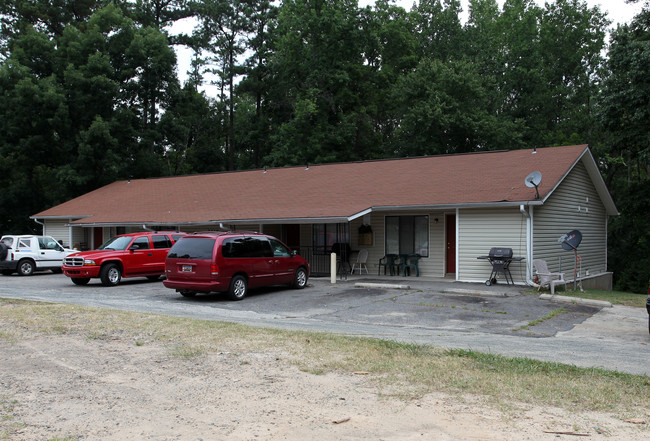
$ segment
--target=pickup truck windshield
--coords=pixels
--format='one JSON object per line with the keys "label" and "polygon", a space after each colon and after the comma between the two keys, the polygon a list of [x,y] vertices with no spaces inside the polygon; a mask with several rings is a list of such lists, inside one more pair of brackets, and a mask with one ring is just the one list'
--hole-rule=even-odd
{"label": "pickup truck windshield", "polygon": [[98,249],[103,250],[126,250],[128,246],[131,242],[133,238],[131,237],[113,237],[99,247]]}

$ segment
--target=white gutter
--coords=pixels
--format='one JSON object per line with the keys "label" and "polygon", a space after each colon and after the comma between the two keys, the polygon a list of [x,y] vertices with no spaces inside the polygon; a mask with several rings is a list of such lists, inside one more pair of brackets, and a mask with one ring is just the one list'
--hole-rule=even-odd
{"label": "white gutter", "polygon": [[526,210],[524,205],[522,203],[520,206],[520,211],[526,219],[526,283],[530,286],[537,286],[532,279],[532,271],[533,249],[533,232],[532,217],[530,213]]}
{"label": "white gutter", "polygon": [[42,235],[45,235],[45,225],[44,223],[39,221],[37,218],[32,218],[34,221],[42,226]]}

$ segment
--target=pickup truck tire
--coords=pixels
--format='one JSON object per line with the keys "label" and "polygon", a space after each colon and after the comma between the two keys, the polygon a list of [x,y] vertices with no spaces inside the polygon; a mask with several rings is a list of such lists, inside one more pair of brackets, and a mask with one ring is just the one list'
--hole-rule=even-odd
{"label": "pickup truck tire", "polygon": [[72,282],[76,285],[83,286],[88,284],[90,280],[90,278],[71,278]]}
{"label": "pickup truck tire", "polygon": [[34,262],[28,259],[24,259],[24,260],[19,261],[17,269],[18,269],[18,273],[22,276],[29,276],[33,274],[35,269],[35,265]]}
{"label": "pickup truck tire", "polygon": [[8,247],[2,242],[0,242],[0,261],[5,260],[6,256],[7,258],[8,251]]}
{"label": "pickup truck tire", "polygon": [[104,286],[114,286],[118,285],[121,279],[121,271],[118,265],[113,263],[105,264],[101,269],[100,274],[100,278]]}

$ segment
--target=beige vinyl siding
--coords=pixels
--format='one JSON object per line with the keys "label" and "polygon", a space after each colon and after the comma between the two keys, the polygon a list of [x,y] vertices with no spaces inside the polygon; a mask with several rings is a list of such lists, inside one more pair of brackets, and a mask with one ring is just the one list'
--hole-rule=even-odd
{"label": "beige vinyl siding", "polygon": [[[72,248],[76,242],[84,242],[82,240],[78,240],[79,235],[83,239],[83,231],[79,228],[71,228],[67,226],[73,219],[46,219],[43,223],[43,235],[47,236],[51,236],[63,244],[67,248]],[[75,232],[79,233],[81,234],[75,234]]]}
{"label": "beige vinyl siding", "polygon": [[572,279],[575,266],[575,252],[564,250],[558,240],[562,235],[574,230],[579,230],[582,234],[582,241],[578,248],[578,253],[582,258],[583,276],[588,270],[590,275],[598,274],[607,271],[607,217],[604,206],[593,185],[585,167],[582,163],[578,163],[548,199],[543,206],[535,208],[533,214],[533,225],[534,259],[546,260],[550,270],[556,272],[562,270],[568,279]]}
{"label": "beige vinyl siding", "polygon": [[[429,256],[421,258],[419,262],[420,275],[430,277],[444,277],[444,255],[445,251],[444,234],[444,213],[440,212],[431,212],[411,211],[409,212],[373,213],[370,216],[370,222],[373,232],[373,243],[372,247],[362,247],[358,245],[358,228],[362,221],[356,221],[351,224],[351,244],[355,250],[365,248],[369,251],[367,264],[370,274],[377,274],[379,259],[385,255],[385,216],[425,215],[429,217]],[[438,219],[437,224],[434,219]]]}
{"label": "beige vinyl siding", "polygon": [[[459,210],[457,225],[458,279],[462,281],[475,282],[485,282],[491,274],[492,266],[488,260],[477,259],[477,257],[487,255],[492,247],[513,248],[513,257],[526,257],[526,219],[516,206],[512,208]],[[518,262],[511,262],[510,271],[515,283],[525,283],[526,277],[526,264],[525,260]],[[505,282],[503,276],[499,276],[498,283]]]}

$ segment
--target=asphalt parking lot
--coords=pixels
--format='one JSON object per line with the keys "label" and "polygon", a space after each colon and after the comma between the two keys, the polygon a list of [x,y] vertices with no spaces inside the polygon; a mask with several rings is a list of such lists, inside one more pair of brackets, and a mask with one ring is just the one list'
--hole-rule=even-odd
{"label": "asphalt parking lot", "polygon": [[30,277],[0,276],[0,297],[66,303],[241,323],[255,326],[325,332],[475,350],[621,371],[650,375],[648,321],[645,309],[620,307],[606,308],[581,304],[553,302],[528,293],[525,287],[458,283],[420,278],[394,278],[354,277],[332,284],[328,278],[312,278],[306,290],[296,290],[280,287],[252,290],[247,298],[239,302],[230,301],[222,294],[198,295],[193,298],[185,298],[165,287],[160,281],[152,282],[142,279],[126,279],[117,287],[105,288],[96,279],[86,286],[77,286],[61,274],[39,273]]}

